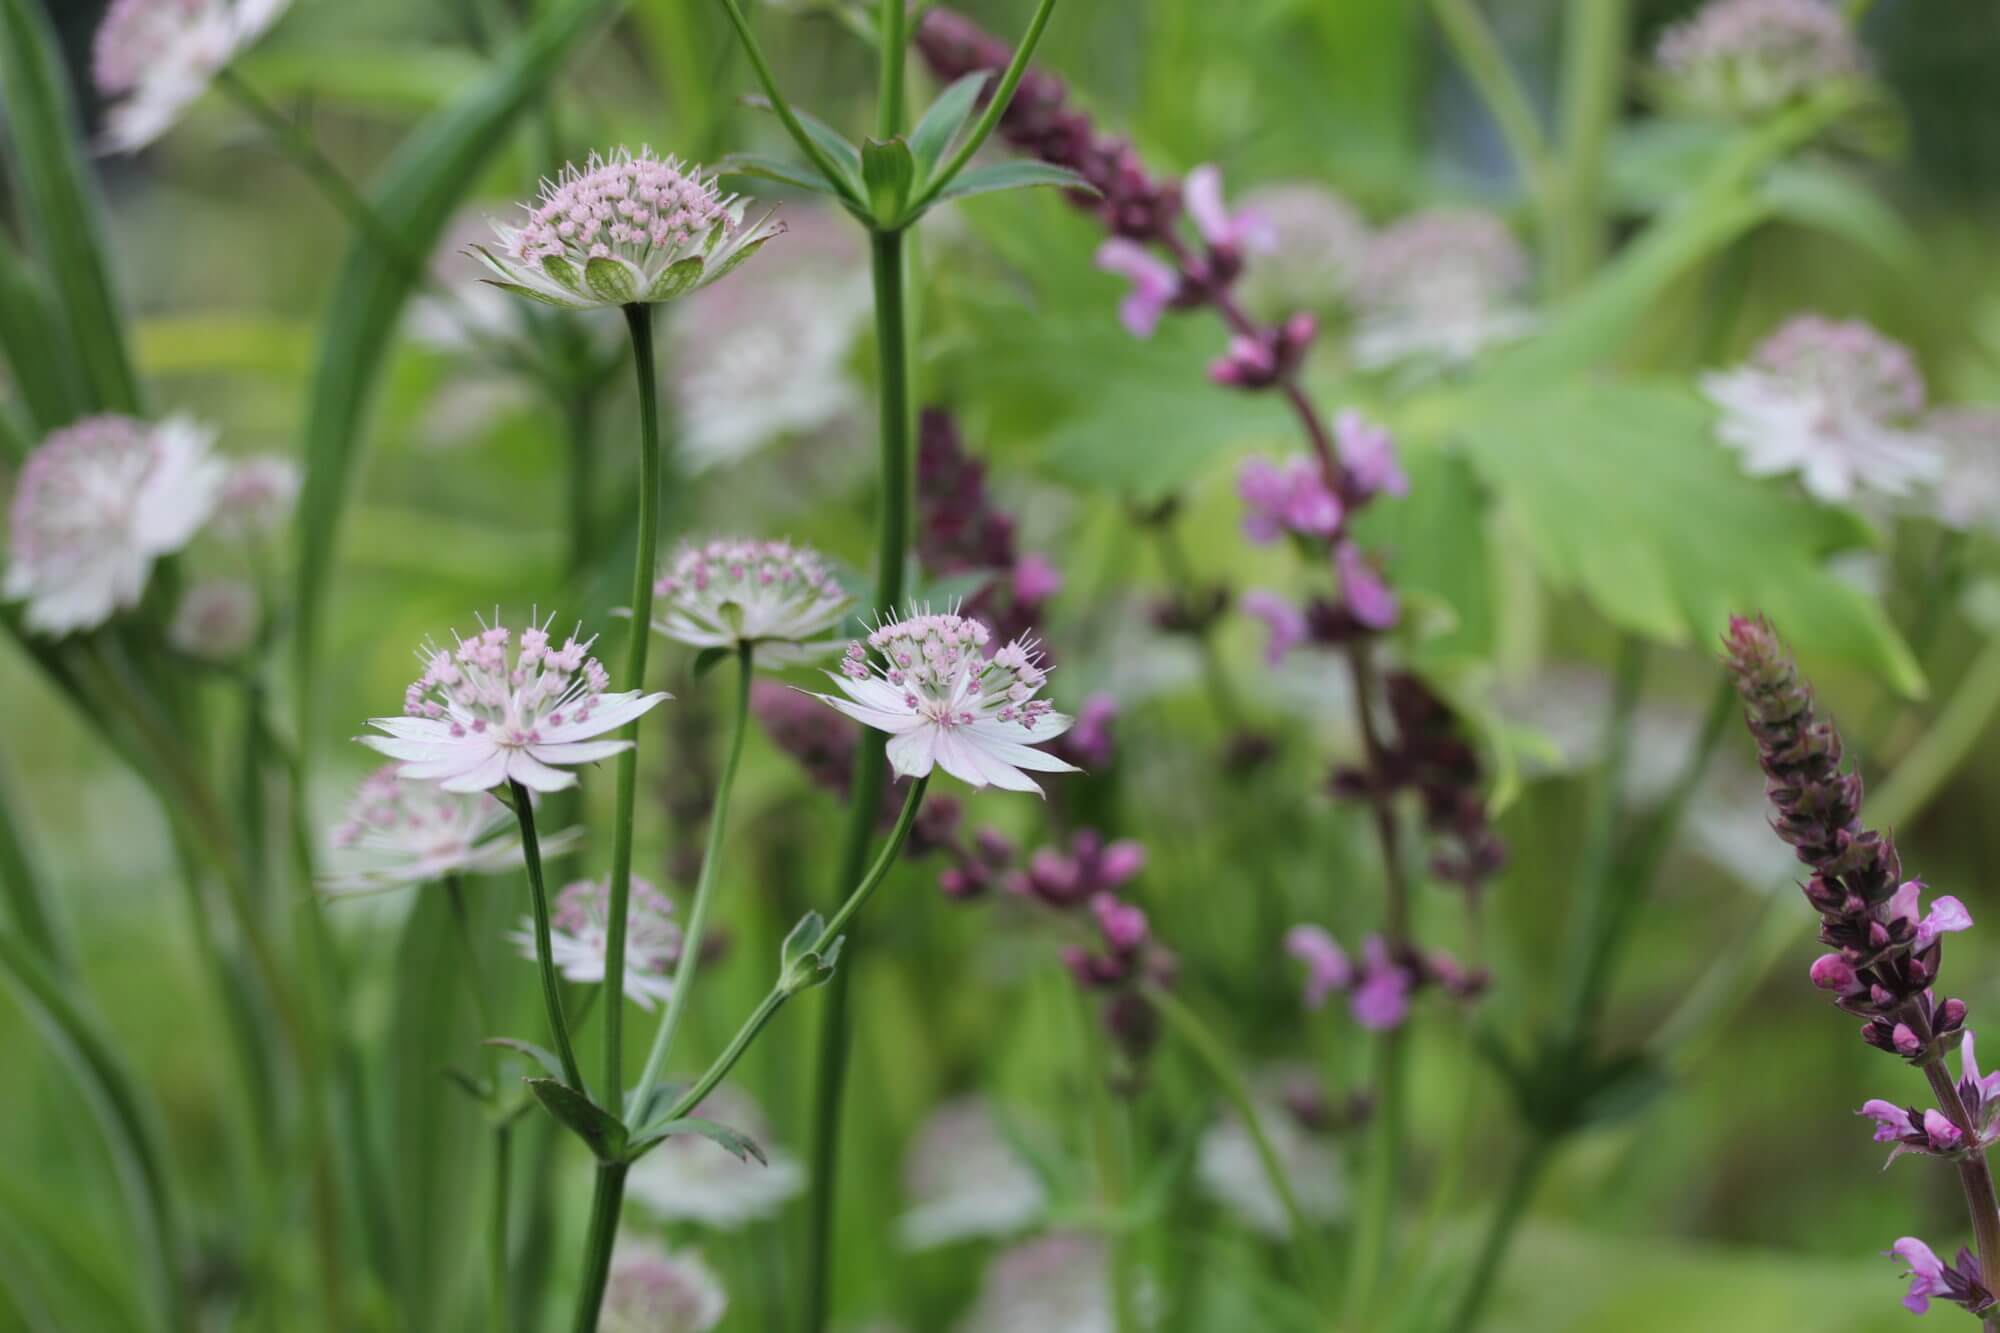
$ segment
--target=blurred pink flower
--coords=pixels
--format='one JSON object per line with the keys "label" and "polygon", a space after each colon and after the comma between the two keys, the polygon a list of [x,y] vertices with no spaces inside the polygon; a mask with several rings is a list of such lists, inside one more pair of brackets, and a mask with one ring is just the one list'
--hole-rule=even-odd
{"label": "blurred pink flower", "polygon": [[105,114],[101,146],[107,152],[131,153],[147,146],[164,133],[235,57],[259,39],[287,9],[291,0],[113,0],[98,28],[93,43],[92,74],[98,91],[112,101]]}
{"label": "blurred pink flower", "polygon": [[[684,950],[684,933],[672,918],[673,904],[651,883],[634,875],[631,881],[626,929],[623,986],[625,996],[645,1010],[672,995],[674,970]],[[551,956],[555,967],[571,982],[596,985],[604,983],[609,932],[609,879],[571,882],[557,893],[551,911]],[[533,962],[537,957],[533,918],[522,918],[521,928],[510,936],[524,957]]]}
{"label": "blurred pink flower", "polygon": [[1134,337],[1148,338],[1153,334],[1162,316],[1179,294],[1180,280],[1176,271],[1137,242],[1123,237],[1115,237],[1102,243],[1096,253],[1096,263],[1099,268],[1129,280],[1134,286],[1120,306],[1120,320]]}
{"label": "blurred pink flower", "polygon": [[1243,529],[1248,539],[1259,544],[1271,543],[1287,532],[1324,538],[1338,531],[1343,512],[1339,499],[1327,488],[1316,462],[1301,455],[1279,465],[1258,456],[1245,461],[1238,473],[1237,490],[1246,507]]}

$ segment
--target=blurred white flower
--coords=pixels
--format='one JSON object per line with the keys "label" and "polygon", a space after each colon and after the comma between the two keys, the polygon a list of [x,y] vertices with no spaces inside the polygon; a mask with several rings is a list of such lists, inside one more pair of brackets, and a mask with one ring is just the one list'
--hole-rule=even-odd
{"label": "blurred white flower", "polygon": [[[455,794],[424,784],[405,782],[397,777],[397,764],[377,768],[359,785],[331,839],[340,869],[324,878],[320,887],[330,894],[351,895],[435,882],[454,874],[485,874],[508,871],[521,864],[515,814],[487,793]],[[576,832],[567,831],[540,839],[545,855],[574,844]]]}
{"label": "blurred white flower", "polygon": [[[1205,1131],[1198,1145],[1196,1175],[1204,1191],[1250,1227],[1269,1236],[1284,1238],[1292,1229],[1284,1205],[1270,1181],[1254,1140],[1240,1118],[1230,1112]],[[1343,1168],[1332,1143],[1303,1126],[1283,1099],[1262,1086],[1252,1095],[1257,1114],[1302,1212],[1313,1222],[1327,1221],[1342,1216],[1347,1202]]]}
{"label": "blurred white flower", "polygon": [[672,1135],[634,1164],[626,1188],[633,1201],[664,1222],[687,1221],[725,1231],[773,1216],[805,1187],[805,1168],[773,1142],[771,1127],[757,1103],[747,1094],[729,1087],[715,1089],[694,1111],[695,1117],[715,1121],[750,1136],[764,1151],[769,1164],[740,1159],[719,1144],[696,1134]]}
{"label": "blurred white flower", "polygon": [[[684,933],[672,917],[673,903],[652,884],[637,875],[630,879],[625,941],[624,996],[648,1011],[656,1001],[667,999],[672,994],[674,972],[684,949]],[[599,986],[606,980],[610,914],[610,883],[608,879],[571,882],[557,893],[551,909],[551,961],[568,981]],[[524,916],[520,928],[510,936],[524,958],[534,962],[538,956],[534,920]]]}
{"label": "blurred white flower", "polygon": [[93,45],[93,78],[99,93],[113,100],[105,114],[101,146],[108,152],[134,153],[162,135],[236,56],[259,39],[287,9],[291,0],[113,0],[98,28]]}
{"label": "blurred white flower", "polygon": [[654,631],[696,648],[732,648],[739,643],[755,644],[758,657],[767,663],[792,662],[838,647],[837,643],[814,640],[836,628],[853,602],[831,574],[816,551],[779,541],[718,540],[683,546],[655,583]]}
{"label": "blurred white flower", "polygon": [[1721,410],[1718,437],[1741,455],[1743,470],[1754,477],[1796,472],[1808,493],[1831,504],[1852,501],[1864,490],[1898,498],[1941,476],[1942,464],[1935,441],[1920,430],[1917,419],[1925,400],[1925,386],[1910,351],[1859,321],[1839,321],[1811,314],[1794,317],[1759,345],[1748,364],[1701,377],[1701,390]]}
{"label": "blurred white flower", "polygon": [[969,1096],[940,1105],[922,1126],[904,1161],[905,1191],[912,1205],[899,1221],[901,1239],[908,1248],[923,1249],[977,1237],[1006,1235],[1022,1230],[1039,1218],[1047,1202],[1041,1179],[999,1128],[992,1106],[982,1097]]}
{"label": "blurred white flower", "polygon": [[614,1247],[599,1326],[600,1333],[707,1333],[720,1323],[728,1307],[727,1293],[714,1272],[694,1250],[673,1251],[649,1239],[621,1236]]}
{"label": "blurred white flower", "polygon": [[255,640],[259,622],[259,601],[257,592],[249,583],[237,579],[213,578],[193,583],[182,595],[167,633],[170,644],[181,652],[206,661],[227,662],[241,655]]}
{"label": "blurred white flower", "polygon": [[9,561],[0,596],[28,602],[24,618],[28,629],[55,636],[98,627],[117,611],[138,605],[155,560],[182,549],[212,514],[225,474],[225,466],[210,453],[215,432],[178,416],[154,426],[122,415],[86,418],[51,434],[22,464],[10,510]]}
{"label": "blurred white flower", "polygon": [[1345,302],[1365,261],[1371,240],[1369,226],[1359,211],[1341,195],[1320,184],[1302,181],[1270,184],[1244,194],[1240,207],[1265,222],[1275,244],[1250,262],[1243,279],[1246,296],[1258,309],[1326,308]]}
{"label": "blurred white flower", "polygon": [[230,537],[262,536],[278,530],[290,519],[303,483],[303,470],[291,458],[269,454],[246,457],[230,463],[215,509],[213,527],[218,534]]}
{"label": "blurred white flower", "polygon": [[1094,1237],[1058,1232],[1017,1245],[996,1255],[987,1266],[974,1304],[956,1326],[956,1333],[1114,1333],[1116,1323],[1110,1301],[1108,1264],[1102,1242]]}
{"label": "blurred white flower", "polygon": [[1439,209],[1409,215],[1378,233],[1367,249],[1352,290],[1357,317],[1351,350],[1355,364],[1371,369],[1406,363],[1449,369],[1463,365],[1491,345],[1517,338],[1532,330],[1536,319],[1526,304],[1529,271],[1528,256],[1499,217],[1481,211]]}
{"label": "blurred white flower", "polygon": [[1817,0],[1712,0],[1691,17],[1665,30],[1657,46],[1656,59],[1668,102],[1714,116],[1756,115],[1778,108],[1830,82],[1860,76],[1866,70],[1866,58],[1847,19],[1834,5]]}
{"label": "blurred white flower", "polygon": [[1955,529],[2000,532],[2000,407],[1978,406],[1935,410],[1926,417],[1922,428],[1942,458],[1942,476],[1937,486],[1925,495],[1939,521]]}

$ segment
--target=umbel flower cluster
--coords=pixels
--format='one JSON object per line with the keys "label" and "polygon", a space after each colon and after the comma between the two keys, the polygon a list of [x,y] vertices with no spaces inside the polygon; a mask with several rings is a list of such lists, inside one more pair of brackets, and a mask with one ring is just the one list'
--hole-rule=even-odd
{"label": "umbel flower cluster", "polygon": [[781,541],[718,540],[684,547],[655,583],[654,630],[668,637],[697,648],[728,648],[740,643],[757,646],[763,660],[794,660],[830,646],[810,642],[836,627],[853,602],[815,551]]}

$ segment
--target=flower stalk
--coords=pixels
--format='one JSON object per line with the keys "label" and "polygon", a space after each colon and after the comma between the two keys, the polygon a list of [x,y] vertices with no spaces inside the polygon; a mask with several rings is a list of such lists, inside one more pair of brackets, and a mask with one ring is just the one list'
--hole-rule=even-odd
{"label": "flower stalk", "polygon": [[[566,1082],[580,1093],[587,1090],[575,1055],[563,1009],[553,958],[549,907],[531,794],[518,781],[510,783],[511,802],[520,825],[524,860],[531,890],[537,961],[545,1010]],[[613,959],[622,957],[622,946],[607,956],[607,976]],[[607,1010],[615,1011],[618,1005],[615,1000],[607,1004]],[[609,992],[614,997],[622,993],[614,989]],[[607,981],[611,987],[621,984],[616,981]]]}

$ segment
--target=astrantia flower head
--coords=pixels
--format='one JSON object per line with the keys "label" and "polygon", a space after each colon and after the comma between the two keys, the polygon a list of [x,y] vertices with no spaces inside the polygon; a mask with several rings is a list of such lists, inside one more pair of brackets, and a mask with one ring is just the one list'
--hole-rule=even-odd
{"label": "astrantia flower head", "polygon": [[174,648],[193,657],[212,662],[227,662],[243,654],[255,640],[259,621],[258,592],[248,583],[237,579],[215,578],[194,583],[183,593],[168,630],[168,639]]}
{"label": "astrantia flower head", "polygon": [[119,610],[137,606],[155,560],[183,548],[214,510],[225,467],[211,455],[213,432],[181,417],[154,426],[128,417],[108,415],[83,419],[50,435],[22,464],[11,507],[9,563],[0,593],[8,600],[26,600],[25,621],[30,629],[57,636],[97,627]]}
{"label": "astrantia flower head", "polygon": [[971,1238],[1016,1234],[1040,1218],[1048,1202],[1043,1182],[997,1122],[992,1106],[983,1097],[969,1096],[941,1105],[923,1125],[905,1161],[906,1191],[913,1205],[898,1223],[904,1245],[920,1250]]}
{"label": "astrantia flower head", "polygon": [[523,226],[495,224],[501,253],[476,245],[471,250],[495,275],[496,286],[543,302],[576,310],[664,302],[719,279],[785,228],[768,215],[746,223],[746,201],[721,193],[713,177],[674,158],[658,159],[644,148],[637,157],[621,147],[608,157],[593,154],[586,168],[566,167],[557,182],[545,183]]}
{"label": "astrantia flower head", "polygon": [[98,28],[93,47],[93,77],[99,93],[114,100],[106,113],[102,144],[108,152],[134,152],[159,138],[237,55],[260,38],[288,7],[291,0],[114,0]]}
{"label": "astrantia flower head", "polygon": [[449,650],[428,642],[417,654],[425,670],[406,690],[403,717],[371,718],[369,724],[386,735],[357,737],[362,743],[402,762],[401,778],[437,781],[445,791],[479,792],[511,782],[536,791],[555,791],[576,784],[568,766],[599,761],[630,748],[631,741],[595,739],[635,719],[669,697],[665,693],[609,692],[609,674],[588,651],[594,641],[568,637],[560,649],[553,645],[545,622],[523,629],[512,657],[507,650],[513,634],[497,621]]}
{"label": "astrantia flower head", "polygon": [[1265,221],[1274,242],[1269,251],[1251,262],[1245,274],[1246,293],[1257,306],[1278,309],[1332,306],[1346,299],[1371,242],[1368,225],[1359,211],[1342,196],[1316,183],[1298,182],[1261,187],[1243,196],[1243,207]]}
{"label": "astrantia flower head", "polygon": [[672,1251],[648,1239],[620,1238],[612,1255],[600,1325],[601,1333],[707,1333],[719,1324],[728,1307],[727,1295],[718,1277],[695,1250]]}
{"label": "astrantia flower head", "polygon": [[257,455],[231,463],[219,495],[214,516],[214,530],[229,536],[258,536],[275,531],[290,518],[302,486],[303,472],[294,460],[278,455]]}
{"label": "astrantia flower head", "polygon": [[[354,894],[435,882],[451,875],[499,873],[518,867],[520,855],[514,816],[505,805],[483,793],[459,794],[399,780],[395,764],[377,769],[360,784],[332,838],[332,845],[343,868],[323,881],[322,887],[331,894]],[[558,851],[574,842],[574,834],[566,832],[541,839],[545,854]]]}
{"label": "astrantia flower head", "polygon": [[[671,994],[674,970],[684,950],[684,933],[672,917],[673,903],[651,883],[635,875],[630,882],[623,982],[624,995],[645,1010]],[[605,980],[609,925],[610,885],[608,879],[571,882],[557,893],[550,912],[552,960],[567,980],[582,984],[602,984]],[[520,929],[510,936],[527,960],[537,958],[533,919],[523,917]]]}
{"label": "astrantia flower head", "polygon": [[[1040,792],[1040,787],[1022,771],[1075,772],[1075,766],[1031,747],[1061,735],[1073,721],[1036,696],[1048,679],[1034,639],[1017,639],[986,657],[990,631],[980,621],[956,614],[923,611],[899,621],[885,621],[869,636],[866,649],[858,641],[849,647],[838,674],[827,673],[847,697],[816,696],[860,723],[891,734],[886,753],[897,774],[921,778],[938,766],[974,787]],[[880,657],[880,666],[870,661],[870,650]]]}
{"label": "astrantia flower head", "polygon": [[1692,17],[1666,30],[1658,44],[1656,58],[1667,98],[1677,105],[1711,115],[1752,115],[1778,108],[1829,82],[1862,75],[1867,63],[1849,22],[1834,5],[1820,0],[1713,0]]}
{"label": "astrantia flower head", "polygon": [[1113,1333],[1116,1323],[1109,1295],[1108,1268],[1104,1246],[1098,1238],[1076,1233],[1054,1233],[1015,1246],[995,1256],[982,1275],[979,1293],[970,1311],[955,1328],[960,1333]]}
{"label": "astrantia flower head", "polygon": [[762,1148],[767,1162],[741,1159],[717,1143],[696,1134],[670,1136],[635,1164],[628,1180],[628,1192],[634,1201],[663,1222],[687,1221],[729,1231],[776,1214],[805,1185],[805,1172],[799,1162],[775,1143],[769,1122],[755,1099],[731,1086],[713,1090],[693,1112],[696,1117],[720,1123],[747,1135]]}
{"label": "astrantia flower head", "polygon": [[1925,386],[1910,351],[1859,321],[1838,321],[1811,314],[1794,317],[1764,341],[1744,367],[1703,376],[1701,389],[1722,412],[1718,436],[1742,455],[1744,470],[1754,476],[1796,472],[1806,490],[1826,502],[1846,502],[1865,490],[1898,497],[1939,476],[1943,465],[1934,444],[1915,424],[1925,402]]}
{"label": "astrantia flower head", "polygon": [[1986,406],[1939,409],[1925,417],[1922,429],[1942,458],[1942,474],[1937,485],[1922,497],[1941,522],[1957,530],[1981,529],[2000,532],[2000,408]]}
{"label": "astrantia flower head", "polygon": [[1366,369],[1404,362],[1430,363],[1448,368],[1464,364],[1490,345],[1518,337],[1533,328],[1533,314],[1522,304],[1530,272],[1525,252],[1499,217],[1475,210],[1432,210],[1405,217],[1376,236],[1355,279],[1353,298],[1358,316],[1352,347],[1353,360]]}
{"label": "astrantia flower head", "polygon": [[749,643],[765,661],[793,661],[834,645],[813,642],[836,627],[853,602],[814,550],[780,541],[718,540],[683,547],[656,582],[653,628],[663,635],[698,648],[729,648]]}

